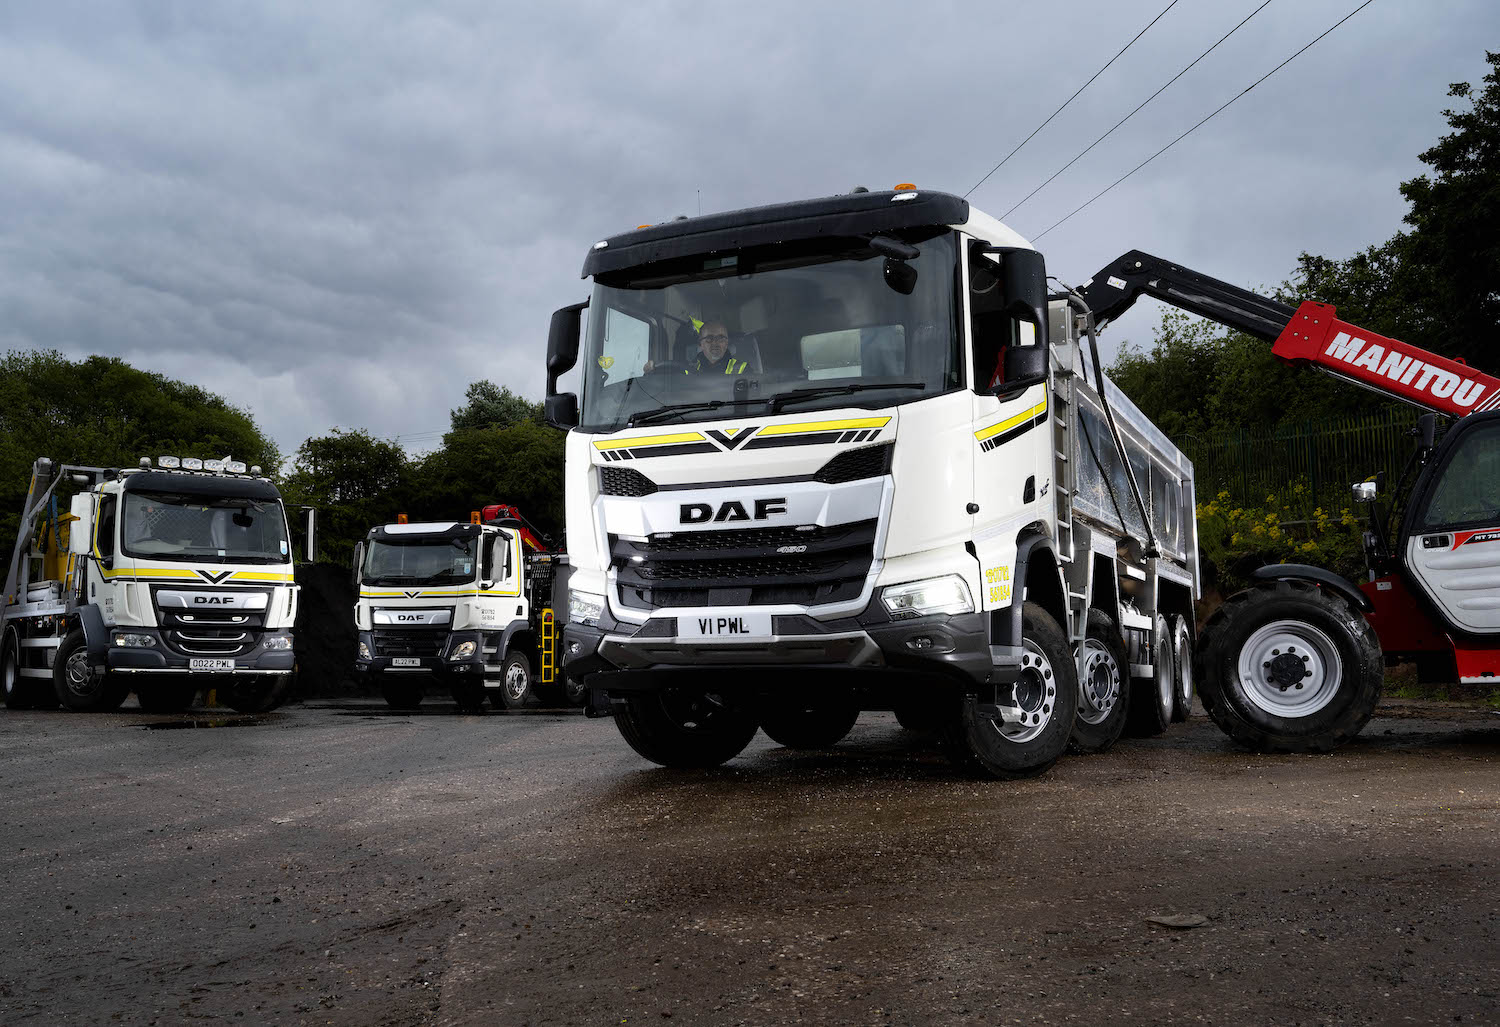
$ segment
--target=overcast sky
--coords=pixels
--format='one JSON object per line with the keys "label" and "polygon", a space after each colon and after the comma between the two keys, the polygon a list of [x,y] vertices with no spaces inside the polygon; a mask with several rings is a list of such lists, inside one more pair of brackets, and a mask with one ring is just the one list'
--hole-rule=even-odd
{"label": "overcast sky", "polygon": [[[678,3],[516,4],[493,2],[77,3],[37,0],[0,4],[0,348],[108,354],[203,385],[248,409],[286,451],[336,425],[431,449],[468,382],[485,377],[539,399],[549,312],[587,295],[577,273],[589,244],[641,222],[904,182],[964,193],[1169,2]],[[1301,250],[1343,257],[1396,232],[1405,209],[1396,185],[1424,169],[1415,156],[1441,135],[1448,83],[1482,78],[1485,46],[1500,46],[1500,5],[1490,0],[1379,0],[1128,182],[1040,241],[1051,273],[1080,282],[1119,253],[1138,247],[1251,288],[1285,279]],[[1353,9],[1360,0],[1276,0],[1119,132],[1007,219],[1032,238]],[[1181,0],[1112,67],[970,199],[998,216],[1253,9],[1262,0]],[[1158,314],[1144,305],[1112,328],[1113,341],[1147,338]]]}

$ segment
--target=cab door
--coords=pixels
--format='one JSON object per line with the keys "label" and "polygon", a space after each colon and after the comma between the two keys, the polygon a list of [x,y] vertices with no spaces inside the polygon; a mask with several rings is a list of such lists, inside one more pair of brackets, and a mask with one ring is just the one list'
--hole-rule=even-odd
{"label": "cab door", "polygon": [[1449,433],[1432,471],[1417,488],[1405,522],[1405,557],[1412,576],[1454,629],[1472,633],[1500,633],[1500,417],[1479,416],[1462,421]]}

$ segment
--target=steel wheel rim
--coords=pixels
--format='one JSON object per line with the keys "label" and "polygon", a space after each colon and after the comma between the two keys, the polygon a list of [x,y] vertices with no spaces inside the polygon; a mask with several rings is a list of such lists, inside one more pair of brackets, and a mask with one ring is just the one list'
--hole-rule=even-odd
{"label": "steel wheel rim", "polygon": [[1031,639],[1023,639],[1023,650],[1021,658],[1021,672],[1014,688],[1015,704],[1023,709],[1023,717],[1019,723],[1010,724],[994,720],[998,732],[1010,742],[1025,743],[1039,736],[1050,723],[1056,700],[1056,678],[1049,660]]}
{"label": "steel wheel rim", "polygon": [[14,694],[18,677],[17,658],[8,645],[0,656],[0,661],[3,661],[3,670],[0,670],[0,677],[3,677],[3,689],[6,696]]}
{"label": "steel wheel rim", "polygon": [[524,696],[528,688],[529,683],[526,668],[519,663],[513,663],[506,668],[504,682],[504,687],[508,698],[514,701],[520,701]]}
{"label": "steel wheel rim", "polygon": [[102,683],[102,675],[91,672],[88,663],[88,653],[81,648],[68,656],[64,666],[64,676],[70,692],[81,697],[90,697],[96,693]]}
{"label": "steel wheel rim", "polygon": [[[1249,637],[1241,648],[1237,663],[1238,674],[1248,701],[1260,710],[1276,717],[1295,719],[1310,716],[1325,708],[1337,694],[1342,680],[1342,662],[1336,647],[1328,635],[1312,625],[1297,620],[1277,620],[1262,626]],[[1296,680],[1294,666],[1302,664],[1303,676]]]}
{"label": "steel wheel rim", "polygon": [[1112,653],[1106,645],[1097,639],[1086,638],[1081,649],[1079,720],[1089,724],[1097,724],[1106,719],[1113,710],[1119,699],[1121,676],[1120,669]]}
{"label": "steel wheel rim", "polygon": [[1178,632],[1176,643],[1176,664],[1178,685],[1177,690],[1178,697],[1182,699],[1185,708],[1190,708],[1195,696],[1192,662],[1191,639],[1185,628],[1181,628]]}
{"label": "steel wheel rim", "polygon": [[1170,715],[1174,707],[1176,688],[1174,669],[1173,646],[1163,630],[1157,646],[1154,677],[1161,708]]}

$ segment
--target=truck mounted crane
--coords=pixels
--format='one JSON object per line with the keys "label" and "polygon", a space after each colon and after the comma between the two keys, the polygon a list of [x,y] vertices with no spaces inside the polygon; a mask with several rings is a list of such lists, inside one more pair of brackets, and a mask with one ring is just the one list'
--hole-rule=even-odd
{"label": "truck mounted crane", "polygon": [[[1390,496],[1393,507],[1406,499],[1400,519],[1388,516],[1380,501],[1384,475],[1353,485],[1355,501],[1371,507],[1365,542],[1371,578],[1358,586],[1322,568],[1293,564],[1269,565],[1256,572],[1257,584],[1229,598],[1209,620],[1197,645],[1194,672],[1205,708],[1220,727],[1242,745],[1274,751],[1323,751],[1356,735],[1373,714],[1383,679],[1382,663],[1415,662],[1422,680],[1500,683],[1500,380],[1465,365],[1337,319],[1335,307],[1309,300],[1294,308],[1136,250],[1110,264],[1079,289],[1098,326],[1116,319],[1144,294],[1271,343],[1273,354],[1294,365],[1310,367],[1428,411],[1418,421],[1419,443]],[[1437,415],[1457,421],[1436,443]]]}

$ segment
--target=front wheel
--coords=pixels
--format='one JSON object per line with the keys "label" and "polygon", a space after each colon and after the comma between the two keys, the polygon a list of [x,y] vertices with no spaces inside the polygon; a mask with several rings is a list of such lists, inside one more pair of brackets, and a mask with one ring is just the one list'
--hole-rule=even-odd
{"label": "front wheel", "polygon": [[473,677],[456,676],[450,682],[449,688],[450,696],[457,705],[461,713],[472,715],[482,713],[486,696],[486,688],[482,677],[477,676]]}
{"label": "front wheel", "polygon": [[190,707],[197,693],[197,685],[192,683],[166,683],[153,685],[137,686],[137,699],[142,711],[148,713],[178,713]]}
{"label": "front wheel", "polygon": [[1018,680],[1010,689],[1001,688],[1000,700],[1020,712],[1009,721],[992,715],[995,707],[981,704],[976,696],[966,696],[958,713],[944,728],[944,747],[952,759],[970,773],[1002,779],[1026,778],[1042,774],[1056,762],[1068,744],[1078,705],[1078,680],[1071,650],[1062,628],[1042,606],[1027,601],[1022,608],[1023,628],[1021,664]]}
{"label": "front wheel", "polygon": [[1305,582],[1293,581],[1257,586],[1230,597],[1209,620],[1201,637],[1195,669],[1202,702],[1215,723],[1235,741],[1253,749],[1276,752],[1328,752],[1358,734],[1372,716],[1383,682],[1383,661],[1378,640],[1371,625],[1340,596]]}
{"label": "front wheel", "polygon": [[823,749],[831,747],[844,738],[854,726],[859,715],[858,706],[848,702],[805,702],[771,707],[762,711],[760,727],[773,741],[789,749]]}
{"label": "front wheel", "polygon": [[421,680],[409,679],[394,680],[386,677],[380,684],[381,693],[388,706],[394,710],[409,711],[418,709],[424,698],[425,688]]}
{"label": "front wheel", "polygon": [[261,675],[247,680],[235,680],[226,688],[218,689],[218,696],[232,709],[241,713],[263,713],[275,709],[285,700],[291,681],[291,674]]}
{"label": "front wheel", "polygon": [[694,690],[671,688],[653,692],[631,695],[621,704],[617,705],[614,720],[625,741],[645,759],[666,767],[695,769],[716,766],[738,755],[751,741],[757,730],[756,720],[718,695]]}
{"label": "front wheel", "polygon": [[130,689],[122,676],[110,675],[105,669],[91,667],[84,631],[75,629],[67,634],[58,648],[53,668],[54,691],[59,703],[68,710],[83,712],[99,712],[116,710],[128,696]]}
{"label": "front wheel", "polygon": [[508,710],[517,710],[526,705],[533,696],[533,677],[530,659],[524,652],[512,651],[507,655],[502,668],[501,685],[496,694],[501,707]]}

